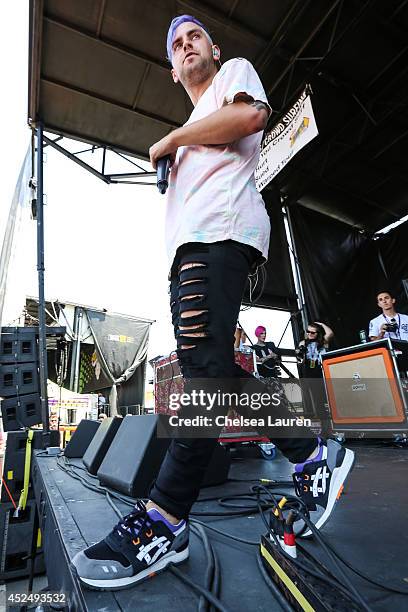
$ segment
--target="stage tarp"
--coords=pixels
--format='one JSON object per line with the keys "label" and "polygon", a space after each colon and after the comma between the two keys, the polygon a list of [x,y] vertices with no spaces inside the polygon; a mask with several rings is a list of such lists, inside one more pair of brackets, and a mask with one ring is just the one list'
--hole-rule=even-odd
{"label": "stage tarp", "polygon": [[[112,386],[110,397],[111,413],[115,413],[118,404],[117,391],[119,386],[124,387],[131,384],[132,392],[126,393],[127,405],[144,404],[144,376],[150,327],[152,321],[110,314],[103,312],[85,309],[90,328],[95,344],[95,350],[101,370]],[[136,378],[132,378],[139,369],[141,370]]]}
{"label": "stage tarp", "polygon": [[[257,284],[253,291],[252,298],[255,306],[281,309],[293,312],[297,309],[296,295],[291,267],[289,252],[284,223],[279,193],[277,189],[271,189],[263,193],[266,209],[270,218],[271,232],[268,260],[264,266],[264,270],[260,272]],[[250,303],[249,296],[249,285],[248,283],[244,301],[246,304]],[[263,274],[265,274],[265,283],[263,287]]]}
{"label": "stage tarp", "polygon": [[406,246],[408,239],[408,222],[380,237],[370,236],[317,212],[299,206],[291,208],[291,214],[309,320],[326,321],[335,331],[335,344],[340,347],[359,343],[359,330],[368,330],[369,320],[375,317],[380,312],[376,304],[376,292],[387,289],[396,294],[398,312],[408,312],[408,307],[401,280],[408,277],[408,258],[406,254]]}

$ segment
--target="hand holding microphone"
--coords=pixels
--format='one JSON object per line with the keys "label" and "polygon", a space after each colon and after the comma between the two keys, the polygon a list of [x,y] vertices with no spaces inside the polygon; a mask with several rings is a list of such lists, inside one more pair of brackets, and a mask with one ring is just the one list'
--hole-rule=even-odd
{"label": "hand holding microphone", "polygon": [[165,194],[167,190],[168,186],[168,178],[170,166],[170,155],[165,155],[157,160],[157,188],[161,194]]}
{"label": "hand holding microphone", "polygon": [[174,136],[179,130],[175,130],[164,137],[149,148],[149,153],[150,161],[153,167],[157,172],[157,187],[160,193],[164,194],[168,187],[168,180],[169,170],[176,157],[178,146]]}

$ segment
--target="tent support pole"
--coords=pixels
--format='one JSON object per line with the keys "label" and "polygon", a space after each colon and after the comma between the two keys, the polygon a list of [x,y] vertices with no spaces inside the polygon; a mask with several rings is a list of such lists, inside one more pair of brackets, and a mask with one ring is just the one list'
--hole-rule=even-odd
{"label": "tent support pole", "polygon": [[37,127],[37,260],[38,282],[38,289],[39,301],[38,305],[39,321],[39,369],[41,409],[43,429],[44,434],[48,434],[50,430],[49,425],[49,416],[47,390],[48,369],[47,364],[46,335],[46,314],[45,309],[44,276],[45,269],[44,262],[44,211],[43,188],[43,127],[40,122]]}
{"label": "tent support pole", "polygon": [[80,359],[81,343],[82,325],[83,309],[78,307],[77,320],[76,343],[75,363],[74,378],[74,384],[73,389],[77,394],[79,391],[79,379]]}

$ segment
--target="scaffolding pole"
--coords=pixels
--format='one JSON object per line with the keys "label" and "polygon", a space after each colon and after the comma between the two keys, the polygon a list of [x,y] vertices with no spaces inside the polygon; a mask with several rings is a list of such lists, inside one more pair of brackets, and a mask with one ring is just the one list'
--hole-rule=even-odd
{"label": "scaffolding pole", "polygon": [[49,424],[49,417],[47,387],[48,372],[47,363],[46,336],[46,314],[45,309],[44,276],[45,269],[44,262],[44,211],[43,188],[43,127],[40,122],[37,126],[37,260],[38,282],[38,289],[39,301],[38,305],[39,323],[39,369],[41,410],[44,435],[50,432]]}

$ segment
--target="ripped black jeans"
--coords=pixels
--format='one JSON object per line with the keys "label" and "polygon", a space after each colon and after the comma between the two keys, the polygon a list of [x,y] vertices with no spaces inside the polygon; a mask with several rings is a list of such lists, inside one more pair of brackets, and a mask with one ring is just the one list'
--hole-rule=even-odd
{"label": "ripped black jeans", "polygon": [[[251,247],[230,240],[216,243],[191,243],[184,245],[178,250],[171,277],[170,298],[172,317],[177,343],[177,352],[184,379],[220,378],[225,379],[248,378],[248,373],[235,364],[234,353],[234,334],[248,274],[259,253]],[[199,493],[200,487],[217,441],[216,438],[180,438],[172,440],[157,477],[150,492],[150,499],[177,518],[186,518]],[[304,461],[314,450],[316,442],[315,438],[274,438],[273,441],[289,460],[294,463]]]}

